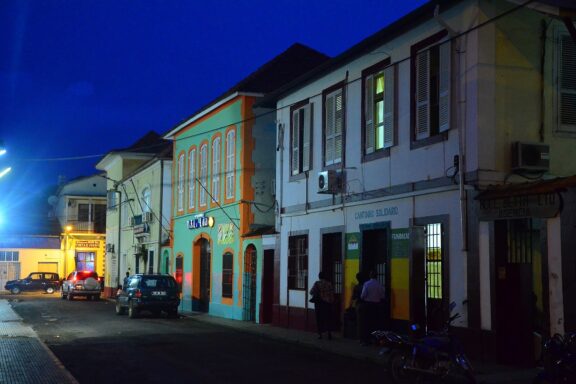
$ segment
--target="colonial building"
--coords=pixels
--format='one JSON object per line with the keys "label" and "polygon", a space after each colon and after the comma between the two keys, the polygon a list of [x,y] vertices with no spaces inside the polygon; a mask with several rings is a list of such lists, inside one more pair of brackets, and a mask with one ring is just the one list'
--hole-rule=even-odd
{"label": "colonial building", "polygon": [[241,320],[261,321],[271,314],[271,298],[266,295],[273,282],[271,274],[262,273],[271,270],[273,251],[265,249],[260,235],[274,231],[275,201],[274,197],[275,147],[275,115],[268,110],[253,108],[254,103],[266,94],[325,61],[327,57],[302,45],[296,44],[261,67],[222,95],[166,133],[163,137],[174,141],[173,170],[173,252],[176,277],[182,285],[183,309],[208,312],[213,315]]}
{"label": "colonial building", "polygon": [[342,320],[358,272],[376,271],[387,292],[384,308],[385,326],[403,328],[415,320],[429,329],[438,329],[448,319],[448,303],[456,302],[456,311],[463,315],[455,325],[472,353],[505,361],[532,364],[536,359],[539,336],[576,329],[576,304],[566,299],[576,294],[574,203],[576,164],[576,46],[573,19],[557,5],[569,2],[534,2],[527,6],[507,1],[466,0],[430,2],[374,34],[328,62],[258,102],[259,107],[276,108],[277,131],[276,186],[278,236],[267,237],[276,247],[273,323],[283,326],[312,329],[314,324],[308,293],[320,270],[328,273],[336,289],[338,318]]}
{"label": "colonial building", "polygon": [[70,181],[60,186],[57,191],[55,196],[50,198],[50,202],[53,203],[53,211],[60,224],[63,254],[62,269],[59,273],[65,278],[69,274],[75,270],[87,270],[96,271],[100,276],[104,275],[106,260],[105,246],[106,230],[106,181],[99,175],[84,176]]}
{"label": "colonial building", "polygon": [[108,192],[107,211],[106,242],[107,259],[105,279],[105,296],[114,296],[118,286],[122,284],[125,273],[167,273],[171,271],[169,253],[161,255],[162,247],[169,244],[170,228],[170,213],[171,195],[172,143],[164,140],[156,132],[149,132],[129,147],[111,151],[100,160],[96,167],[106,172],[105,177]]}

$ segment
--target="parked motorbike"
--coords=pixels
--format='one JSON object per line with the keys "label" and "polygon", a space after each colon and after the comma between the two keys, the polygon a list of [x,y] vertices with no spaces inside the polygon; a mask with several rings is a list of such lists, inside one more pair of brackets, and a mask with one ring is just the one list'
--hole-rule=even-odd
{"label": "parked motorbike", "polygon": [[[375,331],[372,335],[383,348],[380,353],[388,355],[388,371],[394,382],[401,384],[406,383],[476,383],[472,367],[464,352],[461,344],[457,338],[449,332],[450,324],[461,315],[456,314],[449,318],[441,332],[429,332],[423,335],[418,335],[419,328],[416,324],[411,327],[413,334],[410,336],[402,335],[389,331]],[[450,304],[451,310],[456,304]]]}
{"label": "parked motorbike", "polygon": [[554,335],[544,343],[542,354],[543,369],[534,380],[534,384],[553,384],[576,383],[576,333],[570,333],[564,337],[558,333]]}

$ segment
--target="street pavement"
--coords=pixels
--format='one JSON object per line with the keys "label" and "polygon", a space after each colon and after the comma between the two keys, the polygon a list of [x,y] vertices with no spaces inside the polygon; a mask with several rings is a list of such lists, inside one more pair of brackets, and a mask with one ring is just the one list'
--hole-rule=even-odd
{"label": "street pavement", "polygon": [[[38,337],[32,328],[24,323],[22,319],[12,308],[7,300],[0,300],[0,384],[6,383],[13,384],[43,383],[74,384],[78,383],[50,350]],[[318,339],[314,333],[306,332],[263,324],[218,318],[207,314],[195,313],[182,313],[182,321],[197,321],[234,329],[243,332],[247,332],[274,339],[295,343],[327,352],[356,359],[371,361],[378,364],[385,364],[385,359],[379,356],[377,346],[361,346],[357,340],[339,337],[337,333],[332,340]],[[531,383],[536,374],[536,369],[522,369],[499,365],[473,361],[478,383],[494,384],[502,383],[526,384]]]}

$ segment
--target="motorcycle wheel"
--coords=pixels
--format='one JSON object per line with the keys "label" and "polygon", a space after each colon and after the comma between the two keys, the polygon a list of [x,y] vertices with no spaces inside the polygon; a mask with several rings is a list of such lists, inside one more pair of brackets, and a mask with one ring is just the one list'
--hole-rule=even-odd
{"label": "motorcycle wheel", "polygon": [[393,381],[394,382],[400,384],[406,384],[418,382],[417,377],[414,373],[410,372],[405,369],[405,366],[409,361],[411,357],[411,353],[408,351],[395,351],[390,355],[388,362],[388,372]]}

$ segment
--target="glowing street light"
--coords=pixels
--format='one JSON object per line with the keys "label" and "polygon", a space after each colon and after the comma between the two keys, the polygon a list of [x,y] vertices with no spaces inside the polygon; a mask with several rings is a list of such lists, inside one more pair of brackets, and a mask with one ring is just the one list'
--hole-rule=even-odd
{"label": "glowing street light", "polygon": [[6,168],[0,172],[0,178],[1,178],[7,174],[11,171],[11,167],[8,167]]}

